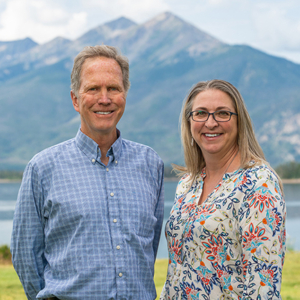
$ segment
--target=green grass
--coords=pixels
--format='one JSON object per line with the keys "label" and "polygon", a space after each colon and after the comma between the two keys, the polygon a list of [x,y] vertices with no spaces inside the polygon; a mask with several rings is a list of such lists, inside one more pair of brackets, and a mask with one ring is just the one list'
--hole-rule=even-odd
{"label": "green grass", "polygon": [[283,300],[299,300],[300,298],[300,252],[296,252],[292,251],[286,254],[286,257],[283,269],[283,281],[281,291],[281,295]]}
{"label": "green grass", "polygon": [[154,279],[156,287],[158,297],[155,299],[159,299],[159,297],[160,295],[166,279],[167,270],[168,264],[168,260],[166,259],[157,259],[155,265],[155,272]]}
{"label": "green grass", "polygon": [[[300,252],[291,251],[286,254],[286,258],[283,271],[283,280],[281,292],[282,298],[284,300],[300,300]],[[11,264],[2,264],[0,267],[0,300],[26,300],[26,298],[20,282],[17,275],[14,270]],[[158,299],[164,284],[166,276],[167,268],[168,261],[165,259],[161,260],[157,260],[155,266],[155,274],[154,278],[157,290]]]}
{"label": "green grass", "polygon": [[25,300],[27,299],[24,292],[21,284],[17,275],[14,270],[12,265],[11,264],[7,264],[5,265],[1,265],[0,268],[0,300]]}

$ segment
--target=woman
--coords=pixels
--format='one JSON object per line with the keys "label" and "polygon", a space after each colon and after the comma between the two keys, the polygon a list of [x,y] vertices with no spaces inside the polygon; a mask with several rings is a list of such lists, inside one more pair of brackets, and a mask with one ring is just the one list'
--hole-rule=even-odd
{"label": "woman", "polygon": [[166,282],[160,299],[274,299],[281,299],[280,292],[281,280],[285,249],[285,203],[282,196],[282,184],[276,173],[269,166],[255,137],[250,119],[243,100],[236,88],[226,81],[213,80],[196,84],[187,97],[183,108],[181,130],[186,167],[176,167],[183,175],[177,186],[175,202],[166,225],[166,233],[169,255],[169,264]]}

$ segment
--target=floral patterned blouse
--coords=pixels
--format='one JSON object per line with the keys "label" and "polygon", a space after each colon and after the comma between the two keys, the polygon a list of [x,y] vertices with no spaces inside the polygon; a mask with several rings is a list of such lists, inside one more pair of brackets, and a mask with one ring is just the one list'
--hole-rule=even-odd
{"label": "floral patterned blouse", "polygon": [[240,169],[232,173],[227,173],[202,205],[198,205],[203,185],[203,179],[206,175],[204,168],[191,185],[188,175],[183,176],[177,186],[175,202],[166,225],[165,231],[168,245],[169,257],[169,263],[167,277],[160,299],[204,299],[219,300],[240,299],[244,300],[253,299],[281,299],[280,292],[285,251],[286,232],[285,227],[286,208],[276,176],[265,164],[245,169]]}

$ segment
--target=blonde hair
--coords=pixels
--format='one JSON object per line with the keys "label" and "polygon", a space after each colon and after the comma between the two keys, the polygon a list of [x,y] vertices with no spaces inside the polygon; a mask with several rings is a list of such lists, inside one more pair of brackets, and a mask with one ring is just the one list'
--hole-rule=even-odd
{"label": "blonde hair", "polygon": [[279,177],[273,169],[269,165],[265,159],[264,154],[255,136],[251,120],[242,97],[238,90],[231,83],[221,80],[215,80],[200,82],[193,86],[186,98],[183,105],[181,113],[181,137],[184,151],[185,167],[176,165],[173,165],[174,169],[181,175],[185,173],[190,173],[191,183],[205,166],[205,161],[200,148],[196,143],[191,144],[192,138],[190,127],[190,115],[195,97],[200,93],[207,90],[214,89],[225,92],[231,99],[236,112],[238,114],[237,119],[238,134],[237,139],[241,160],[240,168],[248,168],[253,166],[252,160],[256,166],[261,163],[267,164],[277,176],[282,190],[282,183]]}

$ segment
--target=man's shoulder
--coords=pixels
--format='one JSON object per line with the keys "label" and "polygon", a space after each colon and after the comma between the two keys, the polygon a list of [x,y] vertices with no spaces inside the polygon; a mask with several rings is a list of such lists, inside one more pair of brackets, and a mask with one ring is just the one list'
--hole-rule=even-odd
{"label": "man's shoulder", "polygon": [[71,147],[73,147],[75,143],[75,138],[73,138],[68,140],[52,146],[45,149],[38,153],[30,160],[29,164],[39,166],[41,166],[55,160],[59,158],[59,156]]}
{"label": "man's shoulder", "polygon": [[157,160],[162,162],[162,160],[155,150],[149,146],[126,139],[122,139],[123,147],[127,150],[125,151],[133,152],[135,155],[140,156],[147,156],[152,157]]}

